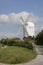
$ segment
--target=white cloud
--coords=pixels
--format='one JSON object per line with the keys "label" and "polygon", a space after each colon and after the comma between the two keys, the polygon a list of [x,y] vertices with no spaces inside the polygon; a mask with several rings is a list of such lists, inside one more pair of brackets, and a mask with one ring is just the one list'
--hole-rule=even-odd
{"label": "white cloud", "polygon": [[16,19],[18,19],[16,14],[14,13],[12,13],[8,15],[9,19],[9,22],[11,22],[15,24],[15,22],[16,24],[18,20]]}
{"label": "white cloud", "polygon": [[9,20],[8,16],[3,14],[4,15],[0,15],[0,23],[2,24],[8,22],[8,18]]}
{"label": "white cloud", "polygon": [[0,15],[0,23],[2,24],[7,22],[11,22],[15,24],[20,23],[20,16],[22,16],[25,22],[25,20],[26,20],[28,16],[30,16],[28,20],[29,21],[36,22],[38,19],[38,17],[33,15],[32,13],[25,12],[21,12],[19,13],[15,14],[17,13],[11,13],[7,15],[6,14]]}
{"label": "white cloud", "polygon": [[[22,12],[18,13],[12,13],[5,15],[7,14],[4,14],[0,15],[0,24],[7,23],[7,22],[11,22],[15,24],[20,23],[20,16],[23,16],[21,17],[25,20],[24,21],[28,18],[28,21],[31,22],[43,21],[43,17],[39,17],[34,15],[34,14],[26,12]],[[27,17],[30,16],[29,18]]]}
{"label": "white cloud", "polygon": [[5,37],[3,38],[9,38],[16,37],[16,33],[8,32],[0,32],[0,38],[1,38]]}

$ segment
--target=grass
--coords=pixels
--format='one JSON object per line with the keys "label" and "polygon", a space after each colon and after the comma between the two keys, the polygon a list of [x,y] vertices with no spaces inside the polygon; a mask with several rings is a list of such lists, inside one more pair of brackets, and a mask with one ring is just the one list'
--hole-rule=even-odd
{"label": "grass", "polygon": [[10,63],[8,64],[14,64],[27,62],[35,58],[36,56],[36,54],[31,50],[26,48],[15,46],[9,46],[6,48],[2,49],[0,45],[0,63],[8,63],[6,64]]}

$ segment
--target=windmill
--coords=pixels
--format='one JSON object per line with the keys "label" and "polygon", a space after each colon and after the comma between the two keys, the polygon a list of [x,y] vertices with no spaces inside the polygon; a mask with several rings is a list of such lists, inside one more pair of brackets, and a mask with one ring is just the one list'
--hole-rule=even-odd
{"label": "windmill", "polygon": [[[30,22],[28,21],[31,16],[30,14],[24,22],[24,20],[22,16],[20,16],[20,21],[22,25],[23,29],[23,37],[32,36],[33,38],[34,34],[35,30],[34,32],[34,26],[33,22]],[[17,35],[18,35],[22,32],[22,28],[20,28],[20,29]]]}
{"label": "windmill", "polygon": [[23,27],[23,35],[24,37],[26,36],[24,35],[29,36],[27,30],[26,31],[26,26],[29,24],[27,23],[31,15],[29,16],[28,16],[26,21],[23,21],[25,20],[21,17],[23,16],[20,16],[21,21],[20,21]]}

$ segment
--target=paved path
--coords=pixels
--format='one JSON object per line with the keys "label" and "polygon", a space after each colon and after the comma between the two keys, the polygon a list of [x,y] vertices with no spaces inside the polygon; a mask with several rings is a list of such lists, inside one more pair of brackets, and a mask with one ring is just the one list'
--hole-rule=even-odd
{"label": "paved path", "polygon": [[38,55],[42,55],[42,53],[39,49],[37,45],[32,42],[33,47],[33,51]]}
{"label": "paved path", "polygon": [[[10,64],[13,65],[43,65],[43,55],[39,55],[36,57],[37,58],[27,63],[19,64]],[[0,65],[11,65],[9,64],[1,64],[0,62]]]}
{"label": "paved path", "polygon": [[28,63],[20,64],[17,65],[43,65],[43,55],[39,55],[36,57],[37,58],[33,60]]}

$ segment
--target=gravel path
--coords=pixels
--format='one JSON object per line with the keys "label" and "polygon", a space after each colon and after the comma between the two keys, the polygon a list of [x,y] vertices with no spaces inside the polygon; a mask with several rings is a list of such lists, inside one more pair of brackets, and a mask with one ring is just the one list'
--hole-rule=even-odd
{"label": "gravel path", "polygon": [[4,64],[0,63],[0,65],[43,65],[43,55],[39,55],[36,57],[37,58],[27,63],[19,64]]}

